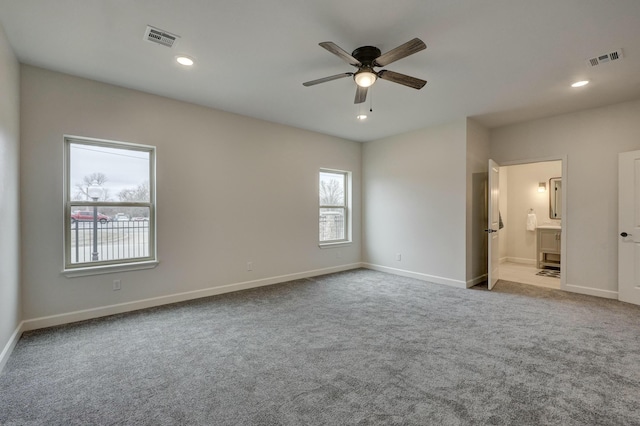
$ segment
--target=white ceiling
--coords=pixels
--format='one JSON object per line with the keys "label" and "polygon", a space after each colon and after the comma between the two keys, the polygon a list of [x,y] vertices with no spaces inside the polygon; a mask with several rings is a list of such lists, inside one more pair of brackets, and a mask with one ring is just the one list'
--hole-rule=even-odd
{"label": "white ceiling", "polygon": [[[472,117],[489,127],[640,98],[640,0],[317,0],[0,0],[0,21],[17,56],[21,62],[262,119],[359,141],[368,141],[465,117]],[[415,37],[423,39],[428,49],[389,65],[385,68],[427,80],[428,84],[420,91],[379,79],[370,91],[374,109],[366,122],[355,120],[358,109],[353,103],[355,84],[350,77],[304,88],[303,82],[355,69],[317,45],[321,41],[333,41],[348,52],[362,45],[373,45],[385,52]],[[173,50],[142,40],[147,24],[182,36]],[[585,59],[620,48],[624,49],[625,59],[589,68]],[[185,69],[173,61],[178,53],[193,56],[197,62],[193,69]],[[583,89],[570,89],[570,82],[586,78],[593,82]]]}

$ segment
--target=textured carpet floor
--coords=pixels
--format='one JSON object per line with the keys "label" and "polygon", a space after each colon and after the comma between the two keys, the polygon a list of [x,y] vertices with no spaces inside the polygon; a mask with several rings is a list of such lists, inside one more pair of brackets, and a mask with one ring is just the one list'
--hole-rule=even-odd
{"label": "textured carpet floor", "polygon": [[516,425],[599,425],[640,424],[640,308],[624,303],[500,281],[493,291],[457,289],[367,270],[357,270],[25,333],[21,338],[0,377],[0,425],[364,425],[493,424]]}

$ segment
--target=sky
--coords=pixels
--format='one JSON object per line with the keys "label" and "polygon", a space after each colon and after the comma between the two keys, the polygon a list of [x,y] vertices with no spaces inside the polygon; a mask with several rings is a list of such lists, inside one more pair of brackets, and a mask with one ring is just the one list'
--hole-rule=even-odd
{"label": "sky", "polygon": [[118,201],[117,193],[124,189],[132,189],[145,182],[149,182],[149,153],[140,151],[71,143],[70,148],[70,183],[71,195],[75,194],[76,185],[83,182],[83,178],[94,173],[103,173],[108,178],[103,187],[108,190],[112,201]]}

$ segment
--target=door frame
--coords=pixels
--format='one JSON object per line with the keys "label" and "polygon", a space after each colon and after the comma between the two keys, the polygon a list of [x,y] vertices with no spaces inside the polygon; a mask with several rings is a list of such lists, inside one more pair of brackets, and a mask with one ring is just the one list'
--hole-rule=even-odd
{"label": "door frame", "polygon": [[500,167],[520,165],[535,163],[554,161],[562,161],[562,204],[563,212],[561,220],[562,225],[561,230],[561,257],[560,268],[561,282],[560,289],[566,291],[572,291],[567,289],[566,251],[568,222],[567,217],[568,206],[567,199],[569,175],[568,170],[568,155],[563,155],[559,156],[555,156],[531,158],[509,161],[502,160],[497,156],[492,157],[495,161],[499,163]]}
{"label": "door frame", "polygon": [[[638,244],[640,244],[635,208],[637,198],[636,193],[638,185],[635,166],[640,156],[640,150],[635,150],[618,153],[618,241],[617,245],[618,253],[618,300],[624,302],[640,305],[637,287],[637,278],[638,274],[637,263]],[[628,236],[622,237],[622,232],[629,232]]]}
{"label": "door frame", "polygon": [[492,290],[499,279],[500,261],[500,254],[499,250],[500,246],[500,229],[499,224],[500,220],[499,201],[499,174],[501,165],[492,159],[488,159],[488,165],[487,188],[488,186],[487,215],[488,219],[486,225],[488,252],[487,284],[488,290]]}

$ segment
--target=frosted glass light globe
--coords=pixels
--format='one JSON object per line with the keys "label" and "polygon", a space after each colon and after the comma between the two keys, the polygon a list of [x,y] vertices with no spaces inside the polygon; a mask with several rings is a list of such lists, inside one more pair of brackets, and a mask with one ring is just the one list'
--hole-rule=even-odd
{"label": "frosted glass light globe", "polygon": [[363,71],[355,74],[354,78],[357,85],[361,87],[365,88],[369,87],[374,84],[377,78],[376,74],[372,72],[368,71]]}

